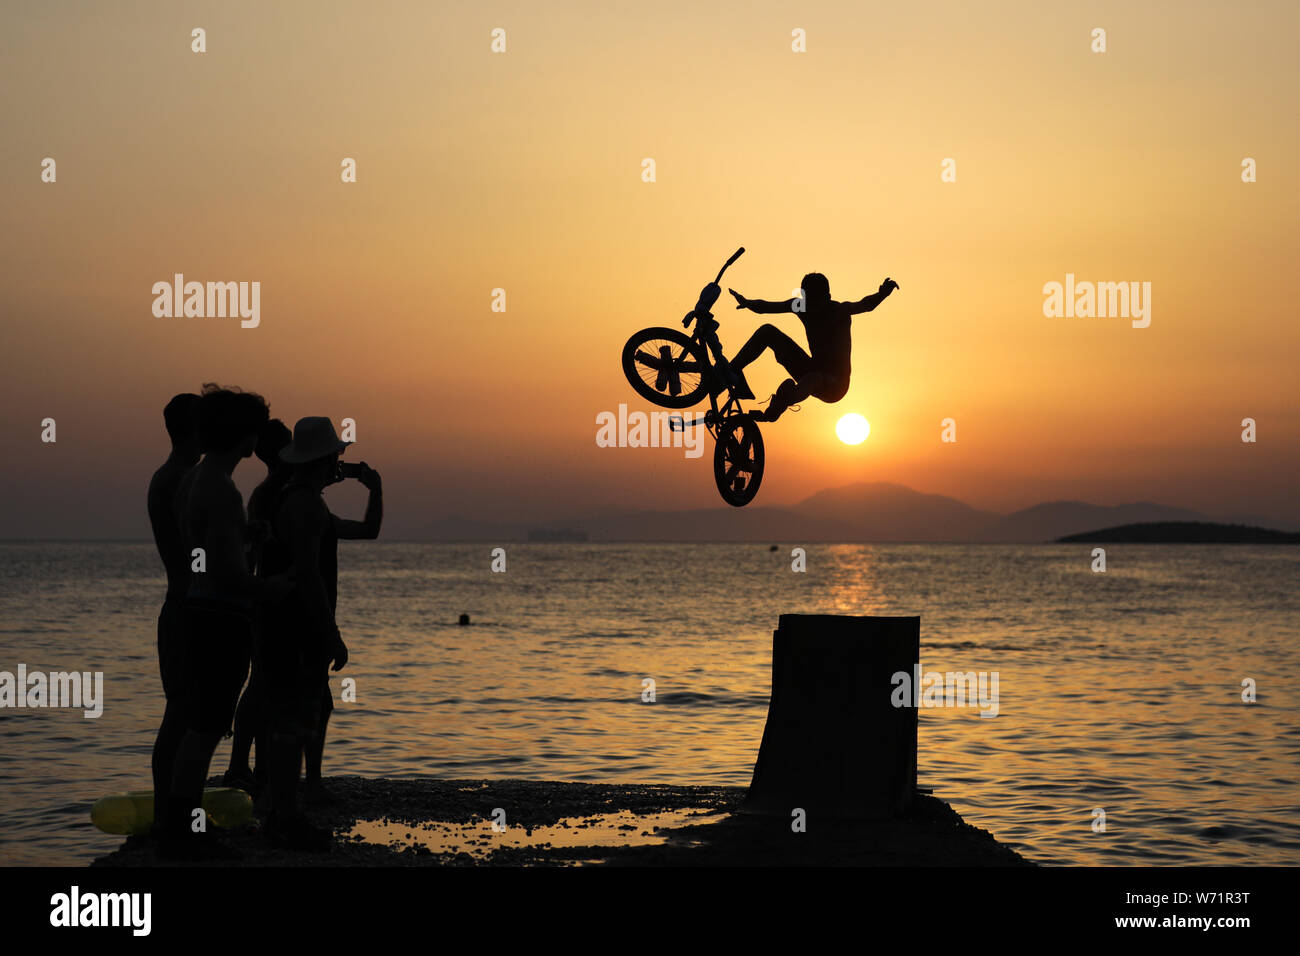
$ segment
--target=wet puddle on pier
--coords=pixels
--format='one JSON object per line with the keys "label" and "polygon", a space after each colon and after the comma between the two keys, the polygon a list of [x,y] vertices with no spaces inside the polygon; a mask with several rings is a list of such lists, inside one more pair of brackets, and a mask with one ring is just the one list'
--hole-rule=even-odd
{"label": "wet puddle on pier", "polygon": [[[554,824],[526,827],[511,823],[502,830],[494,830],[490,818],[463,823],[432,821],[414,825],[390,820],[360,820],[341,838],[351,841],[362,841],[401,850],[409,848],[421,849],[436,854],[467,854],[483,860],[496,850],[512,848],[542,849],[579,847],[612,848],[666,844],[672,836],[671,831],[684,826],[715,823],[729,816],[711,809],[696,808],[640,814],[627,811],[564,818]],[[576,864],[601,862],[598,852],[589,860],[556,861]]]}

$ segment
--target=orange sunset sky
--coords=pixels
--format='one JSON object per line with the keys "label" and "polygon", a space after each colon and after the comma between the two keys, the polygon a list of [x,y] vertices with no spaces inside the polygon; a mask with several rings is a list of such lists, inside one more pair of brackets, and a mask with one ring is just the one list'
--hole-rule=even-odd
{"label": "orange sunset sky", "polygon": [[[1206,511],[1300,520],[1293,483],[1300,470],[1296,310],[1300,87],[1295,3],[727,3],[221,2],[7,3],[0,14],[0,121],[2,333],[0,537],[147,536],[144,487],[167,450],[160,409],[171,395],[213,380],[260,391],[287,422],[310,413],[357,420],[356,452],[385,475],[388,535],[400,537],[445,514],[540,523],[607,508],[721,508],[709,464],[672,449],[597,448],[597,413],[644,408],[619,369],[622,342],[644,325],[677,325],[701,287],[740,244],[748,249],[723,281],[750,297],[787,298],[806,271],[825,272],[836,298],[861,298],[891,275],[902,288],[875,312],[854,319],[853,387],[836,406],[812,402],[765,429],[768,468],[755,506],[790,504],[826,487],[886,480],[1001,512],[1067,497],[1106,505],[1144,499]],[[260,281],[261,326],[242,330],[237,319],[155,318],[151,287],[178,272],[195,281]],[[1139,330],[1123,319],[1043,317],[1043,285],[1069,273],[1082,280],[1151,282],[1152,324]],[[766,318],[733,310],[727,295],[716,310],[729,353]],[[833,425],[847,411],[864,414],[873,430],[863,446],[840,444]],[[784,377],[768,355],[749,374],[761,399]],[[940,442],[940,420],[957,419],[958,442]],[[1239,440],[1244,417],[1258,421],[1258,443]],[[342,158],[357,160],[357,183],[340,182]],[[1242,158],[1257,160],[1258,182],[1242,183]],[[247,490],[262,470],[247,462],[236,475]],[[41,443],[43,418],[57,420],[57,443]],[[207,52],[191,53],[192,28],[206,29]],[[490,51],[492,28],[506,29],[507,52]],[[1107,52],[1091,52],[1093,27],[1107,30]],[[57,183],[41,182],[43,158],[57,160]],[[807,53],[791,52],[793,29],[806,30]],[[952,157],[958,181],[941,183],[941,161]],[[507,312],[490,311],[496,287],[506,289]],[[645,157],[656,160],[657,182],[641,181]],[[796,319],[775,321],[802,342]]]}

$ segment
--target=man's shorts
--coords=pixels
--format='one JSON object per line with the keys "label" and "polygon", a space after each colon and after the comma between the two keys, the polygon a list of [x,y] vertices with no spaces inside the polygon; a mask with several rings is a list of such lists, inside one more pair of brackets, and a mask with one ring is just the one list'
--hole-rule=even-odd
{"label": "man's shorts", "polygon": [[183,655],[184,639],[183,599],[169,599],[164,602],[158,618],[157,637],[160,674],[165,697],[170,700],[180,698],[184,684],[184,659]]}
{"label": "man's shorts", "polygon": [[838,402],[847,392],[849,384],[848,376],[820,370],[810,372],[798,379],[798,384],[808,390],[809,394],[824,402],[831,403]]}
{"label": "man's shorts", "polygon": [[224,606],[219,602],[188,598],[183,608],[183,695],[180,702],[187,726],[197,732],[224,734],[230,730],[241,690],[249,671],[252,641],[252,621],[246,612]]}

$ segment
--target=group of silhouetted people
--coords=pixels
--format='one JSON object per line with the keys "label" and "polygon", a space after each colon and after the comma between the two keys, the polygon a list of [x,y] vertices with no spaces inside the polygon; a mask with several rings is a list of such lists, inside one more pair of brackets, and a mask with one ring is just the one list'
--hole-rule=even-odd
{"label": "group of silhouetted people", "polygon": [[[239,855],[197,824],[210,763],[220,738],[233,731],[231,762],[222,782],[257,795],[266,837],[275,846],[321,852],[329,849],[332,831],[309,823],[301,804],[333,800],[320,779],[326,726],[333,707],[328,671],[343,668],[349,655],[335,622],[338,539],[377,538],[383,516],[380,474],[363,463],[348,466],[339,460],[348,443],[339,439],[329,418],[305,417],[290,432],[258,394],[206,384],[200,394],[178,394],[163,409],[173,450],[149,483],[148,509],[156,544],[166,570],[167,590],[158,625],[158,653],[166,706],[152,756],[155,804],[153,834],[165,859],[228,860]],[[345,477],[356,477],[370,492],[362,521],[340,519],[327,508],[322,491]],[[247,510],[231,475],[241,461],[256,453],[268,474],[249,497]],[[299,778],[305,758],[307,779],[300,793]],[[249,766],[255,742],[258,767]]]}

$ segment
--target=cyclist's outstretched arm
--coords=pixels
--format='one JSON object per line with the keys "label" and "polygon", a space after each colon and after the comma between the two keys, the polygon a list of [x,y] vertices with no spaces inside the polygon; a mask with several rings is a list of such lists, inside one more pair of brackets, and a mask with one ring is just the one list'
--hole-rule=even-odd
{"label": "cyclist's outstretched arm", "polygon": [[794,298],[778,302],[746,298],[732,289],[727,290],[737,299],[737,309],[744,308],[757,313],[768,314],[786,313],[793,311]]}
{"label": "cyclist's outstretched arm", "polygon": [[855,302],[846,303],[849,314],[858,314],[864,312],[869,312],[873,310],[899,286],[891,279],[887,278],[881,285],[879,291],[875,294],[867,296]]}

